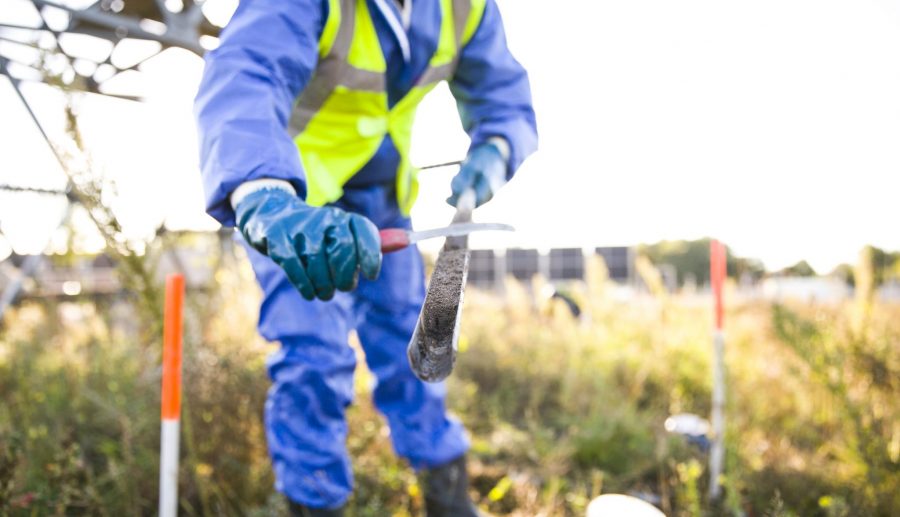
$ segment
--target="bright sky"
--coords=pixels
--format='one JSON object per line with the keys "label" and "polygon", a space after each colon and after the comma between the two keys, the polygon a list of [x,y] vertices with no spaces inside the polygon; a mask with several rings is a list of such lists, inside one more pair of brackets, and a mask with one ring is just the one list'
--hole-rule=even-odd
{"label": "bright sky", "polygon": [[[741,255],[761,258],[772,269],[806,258],[822,272],[841,262],[852,262],[865,243],[900,250],[900,173],[900,0],[759,0],[755,1],[685,0],[530,2],[498,0],[505,18],[510,46],[530,72],[541,137],[540,151],[523,166],[516,179],[475,216],[478,220],[512,223],[519,231],[511,236],[478,236],[472,245],[540,247],[617,245],[706,236],[721,238]],[[141,87],[148,97],[144,104],[87,96],[78,102],[85,133],[96,160],[120,188],[119,214],[134,235],[148,234],[163,219],[172,228],[215,228],[203,211],[191,105],[202,67],[202,60],[185,52],[172,51],[144,65]],[[7,83],[0,78],[0,182],[59,187],[59,172]],[[421,106],[414,145],[414,161],[420,165],[461,158],[467,146],[450,93],[442,87]],[[0,226],[20,252],[37,248],[58,219],[59,202],[0,193]],[[423,172],[421,195],[413,217],[418,228],[445,225],[453,213],[444,203],[452,170]],[[47,86],[27,85],[25,91],[53,135],[62,130],[59,99]]]}

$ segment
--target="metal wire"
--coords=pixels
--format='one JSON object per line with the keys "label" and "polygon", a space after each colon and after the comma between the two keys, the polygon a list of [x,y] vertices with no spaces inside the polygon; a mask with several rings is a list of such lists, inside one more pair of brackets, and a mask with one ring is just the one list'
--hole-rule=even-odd
{"label": "metal wire", "polygon": [[419,170],[425,170],[439,168],[452,166],[461,165],[463,161],[462,160],[454,161],[436,164],[420,167]]}
{"label": "metal wire", "polygon": [[[65,163],[57,150],[53,145],[49,137],[20,88],[20,81],[8,73],[7,65],[9,61],[0,56],[0,75],[7,77],[19,99],[31,118],[53,155],[65,171]],[[36,255],[24,264],[17,279],[6,286],[0,294],[0,323],[6,310],[16,299],[24,284],[24,279],[32,275],[41,255]],[[55,227],[59,227],[71,214],[73,201],[77,201],[77,195],[73,190],[58,192],[53,190],[46,192],[55,195],[62,194],[66,196],[68,200],[65,212]],[[34,189],[12,185],[8,185],[11,191],[17,191],[47,190],[45,189]]]}
{"label": "metal wire", "polygon": [[9,60],[0,57],[0,75],[4,75],[9,79],[14,91],[32,120],[59,164],[65,169],[65,162],[59,154],[29,103],[22,92],[20,86],[20,81],[9,73],[7,66]]}
{"label": "metal wire", "polygon": [[0,191],[41,194],[42,195],[66,196],[70,195],[68,190],[61,190],[37,188],[6,184],[0,184]]}

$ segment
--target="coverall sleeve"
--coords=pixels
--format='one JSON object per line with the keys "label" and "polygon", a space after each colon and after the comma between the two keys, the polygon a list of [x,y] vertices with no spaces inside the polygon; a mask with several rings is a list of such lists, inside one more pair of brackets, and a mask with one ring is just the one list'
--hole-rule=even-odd
{"label": "coverall sleeve", "polygon": [[199,134],[201,169],[207,212],[225,226],[235,225],[234,214],[228,199],[232,191],[245,181],[263,178],[289,180],[301,197],[306,195],[305,177],[298,150],[286,129],[294,101],[310,79],[318,61],[318,43],[327,15],[327,0],[242,0],[232,19],[222,32],[219,47],[206,55],[204,72],[194,108]]}
{"label": "coverall sleeve", "polygon": [[472,38],[462,50],[455,74],[450,83],[450,89],[456,99],[463,126],[470,137],[472,147],[483,143],[492,137],[498,136],[503,138],[511,145],[507,176],[509,180],[525,159],[537,149],[537,132],[527,72],[509,51],[499,10],[494,0],[487,0],[482,20]]}

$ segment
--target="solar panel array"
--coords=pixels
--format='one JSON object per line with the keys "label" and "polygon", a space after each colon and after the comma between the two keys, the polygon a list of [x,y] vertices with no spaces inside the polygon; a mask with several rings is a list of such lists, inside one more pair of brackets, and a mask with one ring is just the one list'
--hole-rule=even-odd
{"label": "solar panel array", "polygon": [[[486,288],[494,287],[507,276],[523,281],[530,281],[532,277],[539,274],[553,282],[584,280],[586,273],[587,257],[583,248],[555,248],[544,254],[536,249],[524,249],[514,248],[500,252],[493,250],[473,250],[470,261],[468,280],[471,284]],[[611,280],[621,283],[630,283],[633,278],[634,251],[632,247],[598,247],[593,252],[602,258],[606,264]]]}

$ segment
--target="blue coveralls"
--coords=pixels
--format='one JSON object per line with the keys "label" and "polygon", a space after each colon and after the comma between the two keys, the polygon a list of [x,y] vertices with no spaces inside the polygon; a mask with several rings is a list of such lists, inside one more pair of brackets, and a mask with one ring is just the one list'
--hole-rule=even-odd
{"label": "blue coveralls", "polygon": [[[305,301],[276,264],[248,247],[249,255],[264,295],[258,329],[266,339],[280,342],[281,348],[269,358],[268,371],[273,383],[264,412],[268,443],[276,476],[276,488],[296,502],[312,507],[335,507],[345,502],[352,489],[352,472],[345,445],[347,434],[345,408],[352,401],[355,355],[347,343],[349,331],[356,330],[377,383],[374,390],[375,407],[387,418],[395,451],[417,469],[440,466],[461,456],[469,446],[461,424],[445,414],[445,385],[421,383],[411,372],[405,352],[424,298],[424,274],[421,256],[414,247],[385,256],[380,277],[375,281],[361,280],[357,291],[337,294],[331,302]],[[225,226],[234,226],[234,214],[227,200],[231,192],[244,181],[265,177],[290,181],[301,196],[306,194],[305,179],[297,149],[286,129],[293,102],[316,69],[318,43],[328,11],[328,0],[243,0],[229,25],[223,31],[219,48],[207,55],[203,79],[195,107],[200,136],[202,173],[208,212]],[[462,49],[451,87],[473,147],[497,135],[510,145],[509,176],[534,149],[537,139],[527,74],[507,49],[501,19],[494,0],[487,0],[484,16],[472,40]],[[391,106],[404,96],[424,70],[437,45],[441,16],[439,0],[414,0],[410,25],[404,32],[396,32],[400,16],[392,0],[367,0],[387,64],[386,82]],[[379,227],[411,227],[398,209],[393,184],[400,158],[389,136],[376,154],[345,186],[345,195],[335,206],[367,216]],[[407,37],[409,52],[405,57],[400,41]]]}

